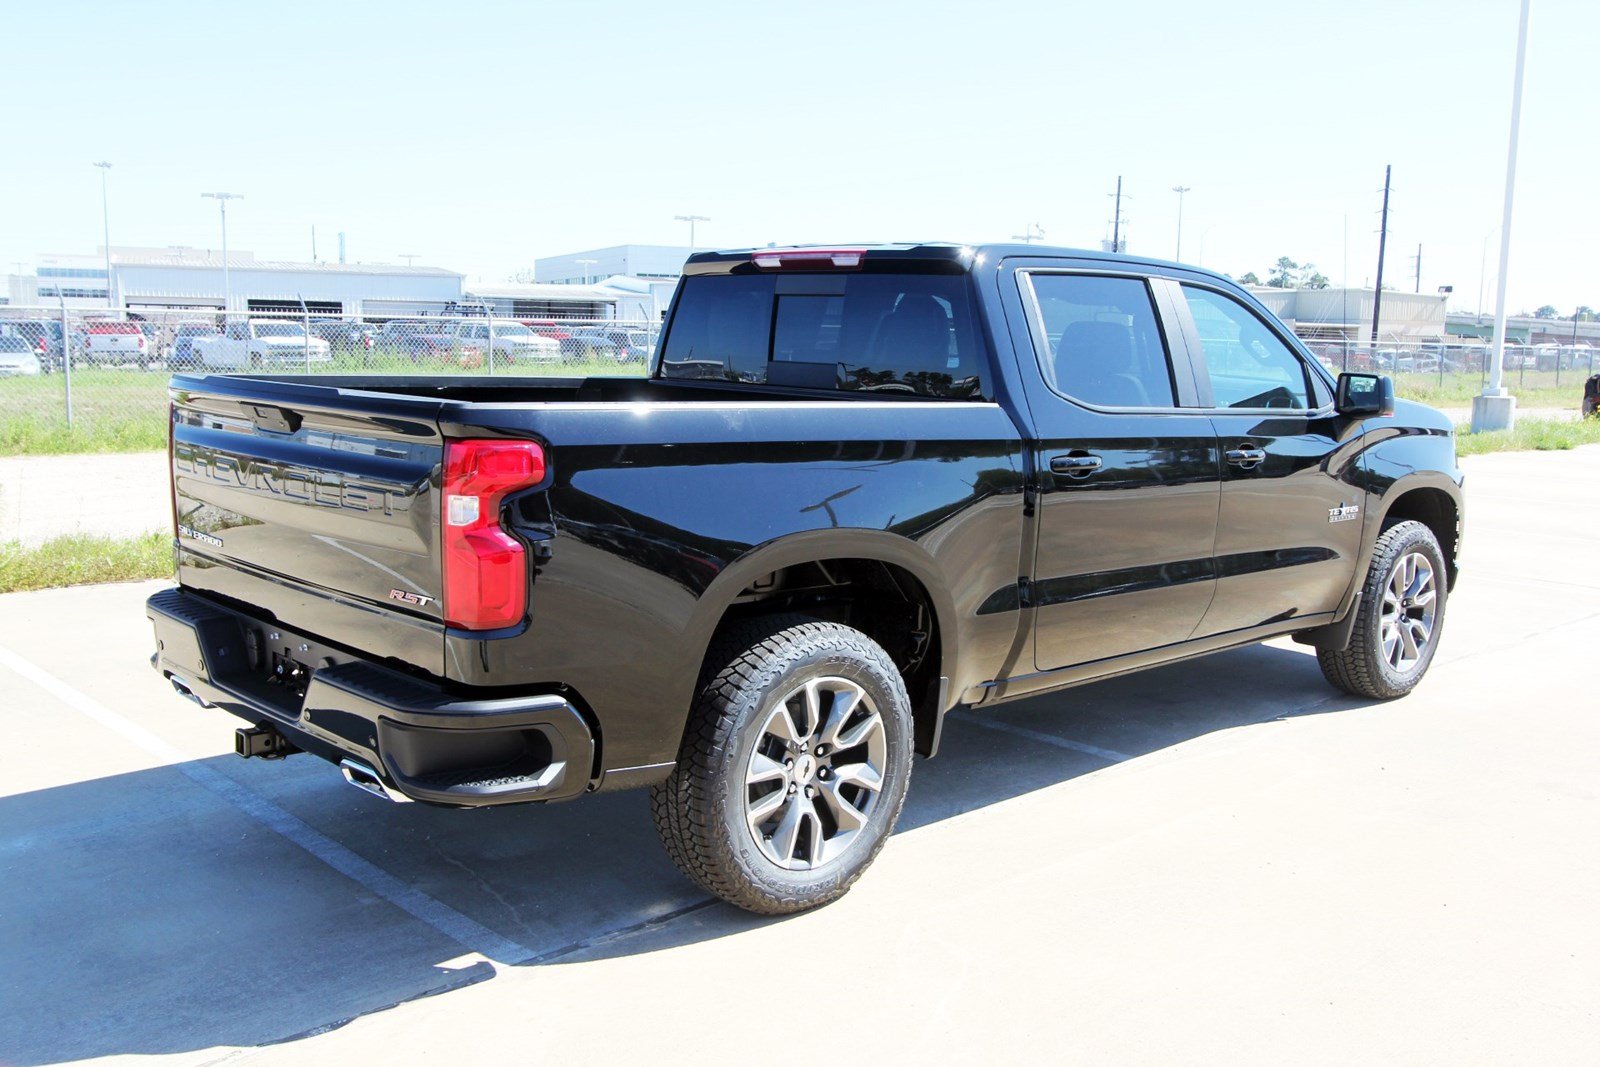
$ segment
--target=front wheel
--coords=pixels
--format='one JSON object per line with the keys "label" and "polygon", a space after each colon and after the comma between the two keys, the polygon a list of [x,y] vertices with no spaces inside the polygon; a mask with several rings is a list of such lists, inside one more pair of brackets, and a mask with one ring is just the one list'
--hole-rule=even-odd
{"label": "front wheel", "polygon": [[876,857],[899,817],[911,769],[912,715],[902,677],[882,648],[863,633],[842,625],[787,615],[731,626],[713,643],[672,777],[651,792],[652,817],[670,858],[687,877],[723,900],[762,915],[793,913],[826,904],[843,895]]}
{"label": "front wheel", "polygon": [[1386,527],[1376,543],[1351,639],[1345,649],[1320,651],[1317,658],[1325,676],[1334,686],[1352,695],[1375,699],[1390,699],[1406,695],[1420,682],[1434,657],[1444,619],[1448,593],[1448,577],[1443,553],[1432,531],[1421,522],[1405,520]]}

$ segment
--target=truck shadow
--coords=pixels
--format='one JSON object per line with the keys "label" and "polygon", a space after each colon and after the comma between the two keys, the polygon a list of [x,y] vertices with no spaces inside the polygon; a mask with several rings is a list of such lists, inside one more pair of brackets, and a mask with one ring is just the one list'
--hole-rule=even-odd
{"label": "truck shadow", "polygon": [[[0,1063],[41,1064],[108,1055],[148,1055],[292,1041],[396,1004],[492,977],[492,967],[460,958],[470,949],[390,903],[377,889],[390,877],[520,948],[527,965],[621,956],[734,934],[769,922],[709,900],[673,870],[654,838],[642,792],[595,796],[576,804],[463,812],[385,803],[346,787],[330,767],[306,756],[275,765],[224,756],[0,798]],[[1281,647],[1259,646],[949,719],[940,758],[919,763],[898,833],[922,833],[943,820],[1222,730],[1362,706],[1327,689],[1311,656]],[[224,778],[300,820],[313,845],[322,839],[380,869],[377,880],[338,872],[211,787]]]}

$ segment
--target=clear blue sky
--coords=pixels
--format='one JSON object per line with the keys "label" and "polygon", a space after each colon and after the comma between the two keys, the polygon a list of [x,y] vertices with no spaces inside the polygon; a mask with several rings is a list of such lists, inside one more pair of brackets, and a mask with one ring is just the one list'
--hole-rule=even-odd
{"label": "clear blue sky", "polygon": [[[701,213],[700,245],[904,239],[1005,240],[1037,221],[1052,243],[1091,246],[1107,234],[1115,176],[1124,174],[1130,252],[1173,256],[1177,184],[1187,185],[1182,258],[1238,275],[1288,255],[1358,285],[1373,277],[1383,164],[1395,165],[1388,281],[1409,290],[1415,246],[1423,244],[1422,288],[1456,285],[1456,308],[1476,309],[1483,240],[1500,222],[1517,0],[1213,4],[1208,2],[724,3],[185,3],[181,2],[14,4],[5,19],[5,165],[0,167],[0,271],[47,251],[91,251],[101,243],[99,175],[90,162],[109,158],[113,244],[216,246],[217,211],[199,192],[221,188],[247,197],[230,212],[230,245],[271,258],[308,258],[313,224],[325,259],[344,229],[353,259],[394,262],[402,252],[488,280],[531,266],[534,257],[627,242],[686,244],[678,214]],[[1600,305],[1600,15],[1591,0],[1534,0],[1510,286],[1512,307]],[[1495,241],[1490,240],[1487,303],[1492,305]]]}

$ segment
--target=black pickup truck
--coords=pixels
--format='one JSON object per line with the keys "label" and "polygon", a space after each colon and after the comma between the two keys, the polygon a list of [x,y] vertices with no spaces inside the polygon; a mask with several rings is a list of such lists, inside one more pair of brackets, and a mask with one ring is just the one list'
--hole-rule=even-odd
{"label": "black pickup truck", "polygon": [[1386,377],[1329,374],[1269,312],[1227,278],[1173,263],[1042,247],[927,244],[718,252],[690,258],[645,378],[175,376],[171,383],[171,449],[178,586],[150,598],[159,669],[183,695],[248,720],[236,738],[241,755],[316,754],[338,764],[351,783],[387,799],[464,807],[574,798],[591,792],[649,786],[654,820],[672,860],[706,890],[759,913],[793,912],[838,898],[874,858],[900,813],[914,754],[935,755],[945,715],[1288,634],[1313,646],[1331,683],[1364,698],[1395,698],[1415,687],[1433,658],[1458,565],[1464,505],[1449,421],[1429,408],[1396,400]]}

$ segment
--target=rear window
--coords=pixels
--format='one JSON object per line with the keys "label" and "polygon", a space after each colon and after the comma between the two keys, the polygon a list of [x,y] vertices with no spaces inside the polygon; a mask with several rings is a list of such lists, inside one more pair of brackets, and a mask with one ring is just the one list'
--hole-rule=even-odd
{"label": "rear window", "polygon": [[686,278],[667,336],[661,364],[662,377],[716,379],[751,383],[962,398],[979,395],[977,342],[965,275],[901,274],[785,273],[777,275],[698,276]]}

